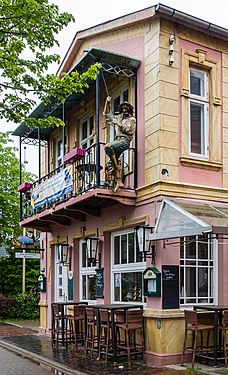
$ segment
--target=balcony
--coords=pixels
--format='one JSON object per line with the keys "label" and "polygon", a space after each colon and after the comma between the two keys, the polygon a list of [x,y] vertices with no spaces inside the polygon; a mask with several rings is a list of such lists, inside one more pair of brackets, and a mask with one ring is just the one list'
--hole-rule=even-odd
{"label": "balcony", "polygon": [[25,189],[20,186],[21,202],[21,225],[24,227],[31,227],[38,230],[47,232],[52,230],[52,225],[70,226],[71,220],[85,222],[88,215],[97,216],[101,215],[101,209],[110,207],[116,204],[135,205],[135,151],[132,147],[122,155],[120,160],[124,187],[114,192],[115,182],[112,174],[110,174],[110,164],[105,154],[103,142],[93,145],[86,150],[78,149],[74,149],[64,157],[64,163],[56,169],[33,183],[32,187],[24,183]]}

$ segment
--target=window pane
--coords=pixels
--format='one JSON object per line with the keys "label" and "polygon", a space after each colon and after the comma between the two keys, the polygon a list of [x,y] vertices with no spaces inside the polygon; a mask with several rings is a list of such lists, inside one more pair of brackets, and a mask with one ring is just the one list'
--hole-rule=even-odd
{"label": "window pane", "polygon": [[121,276],[120,273],[116,273],[115,275],[114,273],[114,301],[120,301],[120,280]]}
{"label": "window pane", "polygon": [[87,299],[91,300],[95,300],[96,298],[95,299],[96,289],[96,276],[94,275],[91,275],[87,276]]}
{"label": "window pane", "polygon": [[119,112],[120,98],[120,96],[118,96],[118,97],[114,99],[114,113]]}
{"label": "window pane", "polygon": [[87,138],[87,121],[84,121],[82,124],[82,140]]}
{"label": "window pane", "polygon": [[88,134],[92,135],[93,133],[93,116],[91,116],[90,119],[90,130],[89,128],[90,133]]}
{"label": "window pane", "polygon": [[204,83],[205,79],[205,75],[204,72],[194,71],[196,70],[190,70],[190,92],[191,94],[201,96],[205,96],[205,87]]}
{"label": "window pane", "polygon": [[[196,259],[196,243],[195,241],[191,243],[187,243],[186,246],[186,258],[189,259]],[[190,240],[187,237],[186,241]]]}
{"label": "window pane", "polygon": [[140,272],[134,272],[130,273],[122,273],[121,276],[121,280],[122,292],[121,301],[128,301],[128,302],[132,301],[136,302],[141,302],[142,300],[142,273]]}
{"label": "window pane", "polygon": [[198,286],[199,284],[198,293],[199,297],[209,296],[208,295],[208,269],[206,268],[199,268],[198,273]]}
{"label": "window pane", "polygon": [[190,105],[190,121],[191,143],[191,152],[194,153],[201,154],[205,154],[204,145],[204,140],[205,136],[204,129],[204,124],[205,120],[204,115],[204,105],[191,102]]}
{"label": "window pane", "polygon": [[129,258],[128,262],[130,263],[134,263],[134,233],[130,233],[128,236],[128,244]]}
{"label": "window pane", "polygon": [[196,269],[194,268],[187,267],[186,270],[186,292],[188,297],[195,297],[196,295]]}
{"label": "window pane", "polygon": [[82,298],[83,300],[87,299],[86,296],[86,275],[82,275]]}
{"label": "window pane", "polygon": [[115,236],[114,239],[114,264],[119,264],[120,262],[120,238],[119,236]]}
{"label": "window pane", "polygon": [[127,235],[122,235],[121,238],[121,263],[123,264],[127,263]]}
{"label": "window pane", "polygon": [[123,101],[128,101],[128,89],[124,91],[123,94]]}

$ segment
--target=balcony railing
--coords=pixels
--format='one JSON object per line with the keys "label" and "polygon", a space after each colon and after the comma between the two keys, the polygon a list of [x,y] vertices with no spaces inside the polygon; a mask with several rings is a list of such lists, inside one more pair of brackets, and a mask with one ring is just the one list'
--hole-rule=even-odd
{"label": "balcony railing", "polygon": [[[79,152],[79,157],[77,157],[77,152],[69,153],[68,161],[33,183],[32,188],[27,190],[19,190],[22,196],[21,205],[21,220],[25,219],[42,212],[59,204],[68,201],[70,198],[79,196],[87,192],[97,188],[113,190],[114,184],[113,176],[110,173],[110,163],[104,151],[104,143],[98,145],[94,144],[83,152]],[[124,189],[131,190],[135,189],[134,169],[135,163],[135,150],[131,148],[121,156],[120,160],[122,171],[122,177],[124,184]],[[96,157],[99,152],[99,158]],[[99,165],[98,160],[100,160],[100,165]]]}

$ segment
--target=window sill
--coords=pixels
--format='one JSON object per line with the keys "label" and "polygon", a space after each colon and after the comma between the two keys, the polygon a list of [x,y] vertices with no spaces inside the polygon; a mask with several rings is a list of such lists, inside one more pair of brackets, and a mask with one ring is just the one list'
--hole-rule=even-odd
{"label": "window sill", "polygon": [[222,164],[218,162],[209,161],[197,159],[195,159],[188,157],[181,157],[180,160],[182,166],[192,167],[201,169],[205,169],[209,170],[218,171],[222,168]]}

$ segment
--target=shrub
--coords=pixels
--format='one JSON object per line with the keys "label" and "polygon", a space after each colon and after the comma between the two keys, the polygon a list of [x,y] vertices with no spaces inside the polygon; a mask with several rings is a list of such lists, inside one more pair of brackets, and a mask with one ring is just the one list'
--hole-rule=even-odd
{"label": "shrub", "polygon": [[24,294],[20,294],[15,297],[15,302],[12,308],[12,314],[14,318],[21,319],[35,319],[39,318],[39,304],[38,306],[39,301],[38,298],[31,293],[26,293]]}

